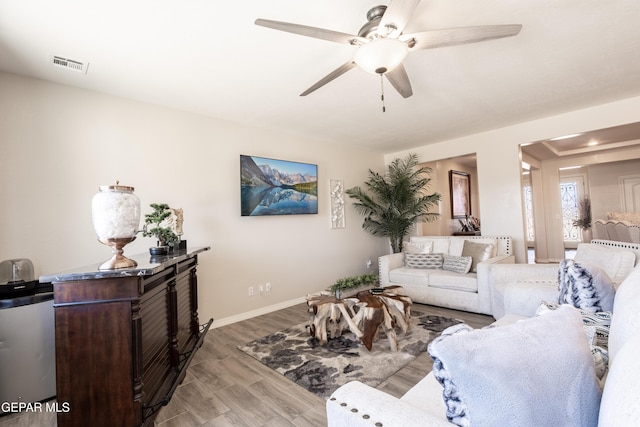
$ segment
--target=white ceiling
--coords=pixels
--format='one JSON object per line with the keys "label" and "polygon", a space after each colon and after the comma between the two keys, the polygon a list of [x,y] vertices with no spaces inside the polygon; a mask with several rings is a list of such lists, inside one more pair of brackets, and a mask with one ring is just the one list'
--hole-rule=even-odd
{"label": "white ceiling", "polygon": [[624,149],[628,147],[640,145],[640,122],[636,122],[623,125],[602,129],[593,130],[578,134],[558,136],[558,138],[546,140],[528,144],[523,144],[522,149],[523,153],[537,160],[546,160],[562,158],[561,157],[588,154],[601,154],[606,151],[611,152],[618,149]]}
{"label": "white ceiling", "polygon": [[[404,33],[471,25],[522,24],[524,28],[518,36],[467,45],[412,52],[404,63],[415,94],[404,100],[385,82],[386,113],[381,112],[380,79],[356,68],[304,98],[298,94],[352,57],[354,47],[254,26],[255,18],[272,19],[354,33],[365,23],[368,9],[389,0],[324,0],[320,1],[276,0],[217,1],[213,0],[0,0],[0,70],[185,110],[253,126],[278,129],[336,142],[364,145],[387,153],[612,101],[640,95],[640,0],[421,0]],[[49,65],[51,54],[90,63],[85,75]]]}

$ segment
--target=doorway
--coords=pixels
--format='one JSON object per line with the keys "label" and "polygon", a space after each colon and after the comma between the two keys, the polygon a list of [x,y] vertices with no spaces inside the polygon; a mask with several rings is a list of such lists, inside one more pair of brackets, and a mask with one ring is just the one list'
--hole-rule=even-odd
{"label": "doorway", "polygon": [[522,180],[523,216],[528,247],[535,249],[536,262],[558,262],[565,257],[567,249],[575,248],[584,239],[588,239],[589,235],[583,238],[581,229],[572,224],[578,216],[581,202],[588,196],[591,204],[591,223],[599,219],[607,219],[610,212],[640,212],[640,180],[637,172],[640,165],[640,122],[618,126],[557,137],[521,145],[521,162],[530,166],[529,177]]}
{"label": "doorway", "polygon": [[574,225],[575,220],[579,218],[580,214],[580,204],[589,196],[588,194],[586,174],[582,173],[578,174],[572,172],[568,173],[561,169],[560,172],[560,200],[562,215],[562,222],[563,240],[565,249],[570,248],[576,248],[578,243],[584,241],[580,227]]}
{"label": "doorway", "polygon": [[[580,204],[585,198],[589,197],[586,170],[583,172],[581,168],[558,169],[558,191],[554,192],[559,198],[552,203],[558,206],[561,214],[561,226],[564,258],[571,258],[578,244],[583,241],[583,234],[580,228],[574,225],[574,221],[580,216]],[[522,191],[527,249],[527,263],[550,262],[544,255],[544,246],[546,225],[544,219],[544,198],[540,193],[541,184],[534,185],[535,175],[540,171],[527,164],[522,173]],[[543,241],[540,245],[542,255],[537,257],[536,249],[537,245],[536,236]],[[536,206],[541,213],[536,218]]]}

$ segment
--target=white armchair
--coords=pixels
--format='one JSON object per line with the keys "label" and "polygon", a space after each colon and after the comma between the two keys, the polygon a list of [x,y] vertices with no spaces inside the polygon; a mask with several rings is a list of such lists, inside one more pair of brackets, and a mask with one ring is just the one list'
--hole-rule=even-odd
{"label": "white armchair", "polygon": [[[491,292],[492,314],[497,320],[509,313],[532,318],[541,301],[557,301],[558,295],[558,276],[559,264],[497,264],[489,266],[489,281]],[[590,243],[580,243],[574,259],[579,262],[597,266],[604,270],[616,285],[621,283],[631,272],[636,264],[640,254],[640,244],[599,240],[594,240]]]}

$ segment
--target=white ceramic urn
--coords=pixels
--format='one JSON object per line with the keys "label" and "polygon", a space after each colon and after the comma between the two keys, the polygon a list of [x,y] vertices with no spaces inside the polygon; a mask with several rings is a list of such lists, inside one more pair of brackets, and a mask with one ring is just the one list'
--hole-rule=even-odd
{"label": "white ceramic urn", "polygon": [[115,185],[99,186],[99,192],[92,197],[92,218],[95,231],[100,242],[113,248],[114,257],[100,266],[101,270],[133,267],[137,265],[134,261],[122,256],[122,248],[128,243],[134,240],[139,229],[140,219],[140,199],[133,193],[134,187],[120,185],[117,180]]}

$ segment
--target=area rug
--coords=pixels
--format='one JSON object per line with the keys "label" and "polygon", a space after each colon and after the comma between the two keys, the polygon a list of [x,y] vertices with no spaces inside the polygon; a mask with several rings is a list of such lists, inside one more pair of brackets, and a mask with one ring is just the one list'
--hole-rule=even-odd
{"label": "area rug", "polygon": [[325,345],[320,345],[316,339],[310,335],[308,328],[309,323],[304,323],[264,337],[237,348],[318,396],[328,398],[335,389],[350,381],[356,380],[375,387],[427,350],[427,345],[445,329],[450,326],[461,322],[460,320],[426,314],[413,309],[412,314],[410,331],[405,335],[398,331],[398,352],[391,351],[389,343],[384,334],[374,343],[370,353],[351,331],[344,332],[342,336],[332,339]]}

